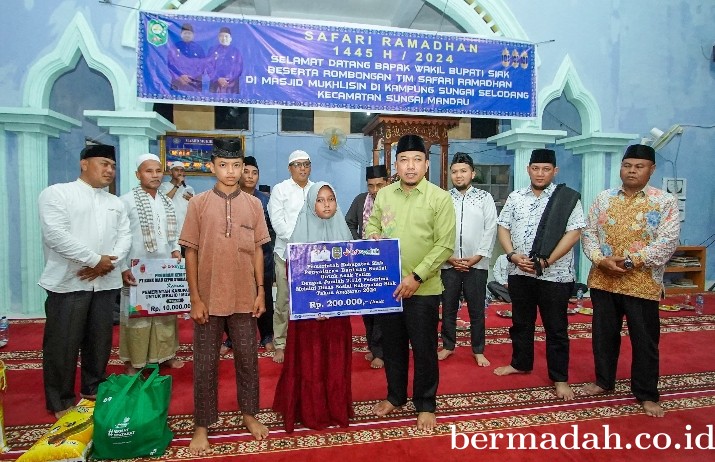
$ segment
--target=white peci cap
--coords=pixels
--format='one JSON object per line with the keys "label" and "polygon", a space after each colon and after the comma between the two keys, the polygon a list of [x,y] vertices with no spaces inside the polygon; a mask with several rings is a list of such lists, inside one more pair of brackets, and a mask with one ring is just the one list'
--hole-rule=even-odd
{"label": "white peci cap", "polygon": [[146,154],[142,154],[138,156],[136,164],[137,168],[138,169],[141,165],[144,162],[149,160],[156,161],[160,163],[161,163],[161,161],[159,157],[154,154],[148,153]]}
{"label": "white peci cap", "polygon": [[185,168],[184,163],[180,161],[174,161],[169,163],[169,169],[178,168]]}
{"label": "white peci cap", "polygon": [[309,154],[306,152],[302,150],[294,150],[290,155],[288,160],[288,164],[290,164],[295,161],[298,160],[311,160]]}

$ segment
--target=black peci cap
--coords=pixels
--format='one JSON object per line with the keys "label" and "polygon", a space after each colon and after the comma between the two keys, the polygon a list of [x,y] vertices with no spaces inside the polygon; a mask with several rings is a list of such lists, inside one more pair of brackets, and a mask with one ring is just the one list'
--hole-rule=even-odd
{"label": "black peci cap", "polygon": [[366,167],[366,180],[378,178],[388,178],[387,170],[385,165],[374,165]]}
{"label": "black peci cap", "polygon": [[427,154],[427,151],[424,142],[423,138],[417,135],[409,134],[411,135],[405,135],[400,138],[397,144],[396,150],[396,154],[407,151],[418,151]]}
{"label": "black peci cap", "polygon": [[215,138],[213,141],[213,148],[212,155],[213,157],[230,158],[242,158],[244,157],[241,139],[227,138]]}
{"label": "black peci cap", "polygon": [[246,156],[244,159],[244,166],[252,166],[259,170],[259,169],[258,165],[254,156]]}
{"label": "black peci cap", "polygon": [[628,146],[622,159],[623,160],[630,158],[649,160],[655,163],[655,150],[650,146],[639,144],[636,144]]}
{"label": "black peci cap", "polygon": [[98,145],[91,145],[87,146],[81,151],[80,155],[80,159],[85,159],[93,157],[104,157],[116,161],[115,150],[115,146],[107,145],[100,144]]}
{"label": "black peci cap", "polygon": [[454,156],[452,160],[450,165],[453,165],[459,163],[464,163],[469,165],[472,170],[474,170],[474,165],[473,160],[469,154],[461,152],[457,152]]}
{"label": "black peci cap", "polygon": [[556,166],[556,158],[555,151],[548,149],[536,149],[532,151],[532,152],[529,164],[530,165],[534,163],[549,163]]}

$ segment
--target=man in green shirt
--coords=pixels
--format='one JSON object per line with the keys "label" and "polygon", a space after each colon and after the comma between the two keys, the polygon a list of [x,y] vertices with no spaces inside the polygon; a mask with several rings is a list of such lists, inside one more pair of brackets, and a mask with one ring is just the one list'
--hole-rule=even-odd
{"label": "man in green shirt", "polygon": [[413,402],[418,413],[417,429],[432,431],[436,424],[436,395],[439,379],[437,352],[437,334],[439,301],[443,288],[440,276],[440,267],[452,254],[455,241],[455,214],[450,195],[424,178],[430,163],[423,138],[416,135],[404,135],[397,143],[396,168],[400,181],[385,187],[378,193],[364,234],[372,239],[399,238],[403,278],[392,296],[403,302],[403,312],[379,315],[379,323],[383,332],[383,351],[388,388],[386,399],[374,406],[374,414],[383,417],[406,403],[410,345],[411,343],[414,360]]}

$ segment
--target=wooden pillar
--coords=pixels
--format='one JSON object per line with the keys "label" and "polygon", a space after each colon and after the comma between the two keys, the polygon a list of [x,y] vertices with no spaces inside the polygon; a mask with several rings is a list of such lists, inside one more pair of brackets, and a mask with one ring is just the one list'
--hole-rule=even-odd
{"label": "wooden pillar", "polygon": [[448,174],[447,176],[448,162],[448,143],[446,141],[441,144],[441,166],[440,181],[440,185],[443,189],[447,189],[447,182]]}

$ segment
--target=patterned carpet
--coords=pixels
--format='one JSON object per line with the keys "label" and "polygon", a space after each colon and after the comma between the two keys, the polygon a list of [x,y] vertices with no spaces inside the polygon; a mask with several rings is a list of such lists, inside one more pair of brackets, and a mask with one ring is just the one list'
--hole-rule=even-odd
{"label": "patterned carpet", "polygon": [[[556,400],[551,386],[545,386],[535,370],[532,382],[541,384],[522,386],[521,377],[499,382],[508,389],[492,389],[491,383],[474,383],[473,391],[457,393],[440,393],[438,397],[438,427],[432,434],[417,431],[414,424],[415,411],[411,403],[381,419],[371,413],[377,399],[356,401],[350,427],[330,429],[319,432],[299,428],[294,434],[283,432],[281,416],[266,407],[256,416],[272,431],[269,438],[260,442],[252,440],[241,423],[240,413],[234,411],[220,412],[220,421],[211,428],[213,455],[200,458],[214,462],[248,457],[269,460],[318,460],[318,454],[345,454],[345,461],[372,459],[378,448],[392,448],[399,455],[395,460],[406,460],[410,450],[423,455],[409,460],[437,460],[424,455],[435,447],[446,448],[452,431],[468,433],[483,432],[503,432],[522,429],[541,431],[554,425],[575,424],[587,426],[607,422],[615,428],[632,428],[632,420],[643,416],[642,408],[633,399],[628,378],[619,380],[614,392],[594,397],[577,395],[576,400],[565,402]],[[715,409],[715,353],[701,345],[715,345],[715,315],[694,316],[689,313],[669,313],[661,318],[661,377],[659,386],[663,406],[668,412],[666,419],[677,419],[676,415],[689,416],[712,416]],[[10,386],[23,386],[13,380],[13,376],[38,377],[41,385],[41,352],[36,349],[18,349],[1,353],[9,372]],[[176,437],[161,460],[189,461],[198,459],[188,453],[187,447],[193,428],[193,417],[189,414],[170,415],[169,424]],[[0,458],[13,460],[32,445],[49,427],[48,422],[7,426],[6,431],[12,452]],[[510,351],[508,333],[509,320],[493,320],[487,330],[487,344],[493,347],[488,351]],[[569,323],[569,337],[581,356],[590,349],[590,323],[586,316]],[[452,359],[440,364],[444,381],[464,380],[463,364]],[[364,335],[356,329],[353,339],[354,358],[361,358],[366,350]],[[179,358],[191,362],[191,347],[183,336]],[[259,354],[267,369],[280,367],[270,361],[271,354],[263,351]],[[458,346],[469,345],[469,331],[458,331]],[[181,385],[175,384],[175,392],[190,393],[190,378]],[[27,320],[15,322],[39,329],[43,321]],[[697,368],[688,364],[690,348],[697,352]],[[545,341],[543,329],[538,325],[535,337],[537,344]],[[576,390],[591,379],[589,373],[572,385]],[[565,460],[604,460],[608,457],[583,458],[580,452],[578,458]],[[112,360],[115,370],[121,365],[114,350]],[[701,457],[703,453],[693,453],[691,460],[713,460]],[[484,380],[495,380],[490,372],[482,370]],[[543,357],[537,357],[537,367],[543,368]],[[622,352],[629,366],[631,354]],[[376,390],[371,396],[379,397],[383,390]],[[649,462],[661,459],[650,457]],[[370,446],[380,442],[384,446]]]}
{"label": "patterned carpet", "polygon": [[[236,440],[215,445],[215,453],[248,455],[260,452],[282,451],[300,448],[343,446],[393,440],[445,435],[451,431],[450,425],[454,424],[460,432],[481,432],[538,426],[551,423],[581,422],[590,420],[642,414],[642,408],[635,403],[615,404],[622,400],[630,401],[629,380],[620,380],[613,393],[596,397],[584,397],[568,403],[555,402],[552,387],[541,387],[438,396],[439,425],[434,434],[419,433],[413,424],[415,411],[411,403],[390,415],[390,420],[376,418],[370,410],[378,400],[354,403],[355,417],[348,429],[287,435],[282,432],[282,422],[279,415],[266,408],[257,417],[271,430],[272,438],[259,442],[250,439],[241,423],[240,412],[221,412],[219,422],[212,426],[212,434],[225,436]],[[658,386],[664,398],[685,393],[689,396],[670,399],[662,403],[667,411],[715,407],[715,395],[702,396],[703,392],[715,390],[715,372],[662,376]],[[8,440],[14,450],[26,450],[47,431],[48,425],[26,425],[7,428]],[[193,417],[189,415],[170,416],[169,424],[177,440],[190,438],[193,427]],[[164,457],[172,459],[192,460],[185,447],[173,445]]]}
{"label": "patterned carpet", "polygon": [[[702,331],[706,330],[711,331],[715,330],[715,315],[705,315],[695,318],[691,315],[685,316],[673,316],[661,318],[661,334],[672,333]],[[19,350],[3,352],[1,357],[5,362],[8,370],[42,370],[42,351],[35,349],[29,350]],[[508,327],[486,327],[486,345],[493,345],[510,343]],[[568,327],[570,340],[591,339],[591,322],[571,322]],[[364,335],[353,335],[353,351],[367,353],[366,339]],[[177,354],[179,358],[188,363],[192,361],[192,348],[190,344],[182,343]],[[457,346],[466,346],[470,344],[468,331],[457,331]],[[537,324],[535,332],[535,342],[545,342],[544,327]],[[109,365],[121,366],[122,362],[118,359],[118,348],[114,346]],[[43,320],[31,319],[33,320],[19,320],[12,322],[16,324],[30,324],[45,325]],[[259,349],[259,358],[271,358],[274,354]],[[628,336],[628,328],[624,326],[621,336]],[[223,359],[233,359],[232,353],[228,353]]]}

